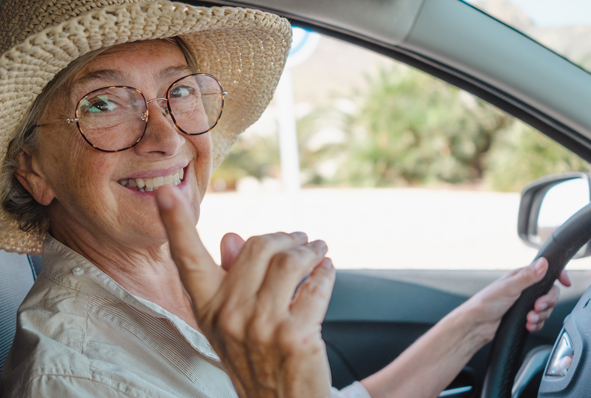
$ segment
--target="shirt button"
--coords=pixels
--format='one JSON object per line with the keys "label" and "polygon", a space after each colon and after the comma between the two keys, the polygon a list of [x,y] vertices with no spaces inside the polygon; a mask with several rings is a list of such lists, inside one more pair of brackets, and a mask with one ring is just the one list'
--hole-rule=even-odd
{"label": "shirt button", "polygon": [[83,274],[84,274],[84,269],[81,267],[76,267],[72,269],[72,272],[74,276],[79,276]]}

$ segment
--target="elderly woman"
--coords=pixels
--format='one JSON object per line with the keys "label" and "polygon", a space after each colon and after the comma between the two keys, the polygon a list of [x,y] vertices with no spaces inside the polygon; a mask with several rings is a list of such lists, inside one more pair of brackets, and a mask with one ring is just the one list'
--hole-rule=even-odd
{"label": "elderly woman", "polygon": [[[291,37],[288,21],[274,15],[247,9],[192,7],[170,2],[81,0],[65,3],[52,0],[14,0],[1,3],[0,120],[2,230],[0,248],[31,253],[43,252],[43,271],[19,310],[17,333],[0,381],[2,397],[235,397],[337,397],[434,396],[446,386],[478,349],[492,339],[502,316],[526,287],[540,280],[548,267],[543,259],[529,267],[511,272],[451,313],[384,370],[339,392],[330,389],[330,373],[320,328],[328,303],[335,274],[324,241],[308,242],[305,233],[277,233],[244,240],[230,233],[221,241],[222,265],[215,264],[200,242],[195,227],[212,168],[219,164],[238,134],[257,119],[270,100],[284,65]],[[526,323],[530,331],[539,330],[557,300],[557,288],[538,300]],[[309,273],[309,277],[293,297],[299,282]]]}

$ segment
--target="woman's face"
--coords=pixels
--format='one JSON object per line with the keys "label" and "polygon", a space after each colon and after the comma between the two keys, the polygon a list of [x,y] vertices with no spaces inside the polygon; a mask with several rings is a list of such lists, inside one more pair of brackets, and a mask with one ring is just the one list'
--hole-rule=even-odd
{"label": "woman's face", "polygon": [[[189,136],[179,132],[169,116],[164,115],[165,101],[154,101],[149,104],[149,119],[144,137],[135,147],[124,151],[113,153],[100,152],[86,143],[74,125],[56,123],[41,128],[40,139],[32,157],[37,162],[48,192],[43,201],[49,202],[50,230],[55,235],[90,234],[94,239],[115,241],[126,246],[161,244],[167,238],[160,220],[153,192],[142,192],[130,185],[130,180],[141,184],[139,178],[148,186],[160,176],[169,181],[182,171],[184,175],[182,182],[178,187],[193,205],[196,221],[199,213],[199,205],[206,190],[211,170],[211,133]],[[108,86],[121,85],[134,87],[142,91],[147,99],[166,97],[166,91],[172,82],[191,73],[182,52],[175,44],[163,41],[146,41],[116,46],[93,60],[75,75],[64,98],[53,101],[44,113],[40,124],[73,117],[78,100],[93,90]]]}

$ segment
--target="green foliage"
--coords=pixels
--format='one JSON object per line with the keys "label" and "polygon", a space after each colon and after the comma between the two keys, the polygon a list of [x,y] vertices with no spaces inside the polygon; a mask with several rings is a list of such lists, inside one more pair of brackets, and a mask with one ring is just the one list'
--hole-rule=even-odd
{"label": "green foliage", "polygon": [[[545,136],[469,94],[420,72],[401,65],[394,65],[368,77],[366,87],[351,94],[345,105],[316,109],[299,118],[297,124],[303,184],[379,187],[392,186],[413,186],[429,184],[479,184],[483,182],[492,190],[521,190],[529,181],[548,174],[576,170],[588,170],[587,163]],[[280,177],[277,135],[255,135],[240,137],[226,160],[214,174],[213,180],[223,178],[230,189],[238,179],[248,175],[261,179],[266,176]]]}
{"label": "green foliage", "polygon": [[589,172],[589,164],[571,152],[532,128],[516,120],[508,129],[504,130],[500,136],[496,139],[487,161],[488,171],[486,175],[486,182],[489,187],[495,190],[506,191],[519,191],[528,183],[535,179],[551,174],[573,171],[580,171]]}
{"label": "green foliage", "polygon": [[482,178],[484,170],[484,158],[491,146],[494,135],[509,123],[509,118],[470,95],[431,77],[407,68],[397,66],[391,69],[383,69],[375,76],[368,79],[368,90],[358,97],[359,112],[350,119],[353,124],[349,131],[358,130],[362,134],[352,134],[349,148],[351,161],[343,176],[345,180],[357,185],[381,186],[426,184],[436,182],[458,183],[475,182]]}

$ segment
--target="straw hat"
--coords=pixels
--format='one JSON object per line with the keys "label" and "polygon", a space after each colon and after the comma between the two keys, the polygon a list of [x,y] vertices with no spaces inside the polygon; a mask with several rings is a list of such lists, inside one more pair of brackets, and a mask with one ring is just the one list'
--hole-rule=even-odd
{"label": "straw hat", "polygon": [[[0,114],[0,164],[4,163],[7,147],[17,127],[36,98],[57,73],[77,58],[93,50],[127,42],[181,36],[196,55],[200,71],[209,73],[217,77],[227,93],[223,116],[212,133],[214,167],[219,165],[240,133],[258,119],[270,101],[283,69],[291,42],[291,28],[287,20],[273,14],[248,9],[224,7],[194,7],[181,3],[147,0],[7,0],[0,3]],[[23,233],[6,213],[0,211],[0,249],[32,254],[40,254],[44,236]]]}

